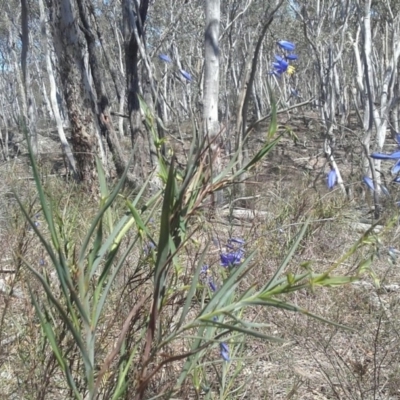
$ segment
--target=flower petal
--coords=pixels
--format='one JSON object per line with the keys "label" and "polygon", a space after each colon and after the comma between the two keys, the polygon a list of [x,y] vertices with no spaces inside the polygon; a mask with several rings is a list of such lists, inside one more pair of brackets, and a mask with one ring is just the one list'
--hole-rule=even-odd
{"label": "flower petal", "polygon": [[364,178],[363,176],[363,182],[373,191],[375,190],[373,181],[372,180],[370,177],[365,176]]}
{"label": "flower petal", "polygon": [[395,160],[400,159],[400,151],[396,151],[396,152],[389,154],[377,153],[375,152],[370,155],[371,157],[371,158],[383,160]]}
{"label": "flower petal", "polygon": [[227,344],[222,342],[221,344],[220,342],[220,352],[221,356],[224,360],[228,362],[230,361],[229,352],[229,348]]}
{"label": "flower petal", "polygon": [[390,193],[388,189],[384,185],[380,184],[380,187],[383,194],[387,196],[390,196]]}
{"label": "flower petal", "polygon": [[335,186],[337,179],[337,174],[335,169],[330,169],[332,170],[328,173],[327,180],[327,184],[329,189],[331,189]]}
{"label": "flower petal", "polygon": [[231,238],[227,240],[229,241],[227,242],[231,242],[236,243],[242,245],[246,244],[245,243],[245,241],[243,239],[239,238]]}
{"label": "flower petal", "polygon": [[284,40],[282,40],[277,42],[278,46],[279,46],[283,49],[288,51],[292,51],[295,50],[296,47],[294,43]]}
{"label": "flower petal", "polygon": [[298,55],[294,54],[289,54],[284,57],[288,60],[289,60],[293,61],[298,59]]}
{"label": "flower petal", "polygon": [[159,56],[158,56],[160,60],[166,62],[166,63],[170,63],[172,62],[169,56],[165,54],[159,54]]}
{"label": "flower petal", "polygon": [[180,70],[180,72],[185,79],[190,82],[192,81],[192,79],[191,74],[183,70]]}
{"label": "flower petal", "polygon": [[209,284],[209,286],[212,292],[214,292],[218,289],[217,288],[215,284],[212,280],[211,277],[208,282]]}
{"label": "flower petal", "polygon": [[400,171],[400,158],[392,168],[391,172],[393,173],[391,174],[397,175]]}

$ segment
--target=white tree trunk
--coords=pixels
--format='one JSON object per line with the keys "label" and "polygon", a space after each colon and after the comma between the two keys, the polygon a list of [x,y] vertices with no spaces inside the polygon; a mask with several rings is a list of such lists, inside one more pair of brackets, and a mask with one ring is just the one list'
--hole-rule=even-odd
{"label": "white tree trunk", "polygon": [[[220,5],[220,0],[205,0],[205,16],[206,20],[205,35],[205,63],[203,89],[203,104],[204,108],[203,115],[204,130],[203,135],[212,141],[211,148],[211,160],[213,175],[218,175],[222,168],[221,161],[221,149],[219,145],[221,141],[220,138],[216,139],[220,129],[218,117],[219,76],[219,57],[220,53],[219,46]],[[222,192],[216,192],[217,197],[212,200],[218,204],[223,202]]]}
{"label": "white tree trunk", "polygon": [[219,133],[218,108],[219,84],[219,35],[220,13],[220,0],[205,0],[205,7],[206,26],[205,33],[205,59],[204,82],[204,93],[203,97],[204,111],[203,117],[204,123],[204,135],[208,135],[211,140]]}

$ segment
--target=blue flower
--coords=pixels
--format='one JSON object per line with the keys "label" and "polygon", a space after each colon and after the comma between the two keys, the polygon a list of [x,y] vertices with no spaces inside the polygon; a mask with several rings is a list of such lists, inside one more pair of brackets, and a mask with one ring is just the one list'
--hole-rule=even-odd
{"label": "blue flower", "polygon": [[370,155],[371,157],[371,158],[383,160],[395,160],[400,159],[400,151],[396,151],[396,152],[389,154],[377,153],[375,152]]}
{"label": "blue flower", "polygon": [[220,256],[221,266],[225,267],[225,268],[240,264],[242,261],[245,251],[242,246],[246,243],[242,238],[229,238],[226,247],[229,251],[225,253],[221,253]]}
{"label": "blue flower", "polygon": [[190,82],[192,81],[192,79],[191,74],[183,70],[180,70],[180,72],[185,79]]}
{"label": "blue flower", "polygon": [[228,362],[230,361],[229,352],[229,348],[227,344],[223,342],[221,343],[220,344],[220,354],[224,361]]}
{"label": "blue flower", "polygon": [[337,174],[335,169],[330,169],[332,170],[328,173],[327,180],[327,184],[329,189],[331,189],[335,186],[337,179]]}
{"label": "blue flower", "polygon": [[396,183],[400,183],[400,176],[396,176],[398,177],[394,178],[393,182]]}
{"label": "blue flower", "polygon": [[282,48],[282,49],[287,51],[291,51],[295,50],[296,47],[294,43],[284,40],[282,40],[277,42],[278,46]]}
{"label": "blue flower", "polygon": [[274,70],[280,74],[281,74],[287,71],[289,65],[290,64],[281,57],[277,55],[275,55],[276,62],[273,63],[273,67],[276,69]]}
{"label": "blue flower", "polygon": [[223,253],[220,255],[221,265],[222,266],[226,268],[229,267],[240,264],[242,261],[244,251],[240,249],[236,251],[228,253]]}
{"label": "blue flower", "polygon": [[158,56],[160,60],[166,62],[166,63],[170,63],[172,62],[169,56],[165,54],[159,54],[159,56]]}
{"label": "blue flower", "polygon": [[373,181],[372,180],[370,177],[365,176],[364,178],[363,176],[363,182],[373,191],[375,190]]}
{"label": "blue flower", "polygon": [[395,133],[395,141],[396,141],[399,146],[400,144],[400,134],[399,133]]}

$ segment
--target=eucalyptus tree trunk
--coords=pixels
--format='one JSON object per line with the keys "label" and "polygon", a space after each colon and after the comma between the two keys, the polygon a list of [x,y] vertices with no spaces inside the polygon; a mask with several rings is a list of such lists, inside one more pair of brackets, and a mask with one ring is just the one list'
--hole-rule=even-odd
{"label": "eucalyptus tree trunk", "polygon": [[29,48],[29,37],[28,4],[27,0],[21,0],[21,25],[22,39],[21,62],[23,77],[23,84],[24,88],[23,92],[24,98],[24,105],[23,110],[24,124],[28,131],[31,148],[34,155],[38,155],[38,142],[37,138],[35,114],[34,109],[30,78],[30,72],[27,64]]}
{"label": "eucalyptus tree trunk", "polygon": [[69,118],[72,130],[71,141],[77,163],[77,168],[80,180],[88,184],[90,189],[94,183],[95,173],[95,157],[101,148],[101,139],[93,117],[88,72],[85,66],[83,51],[86,47],[78,28],[78,22],[73,0],[49,0],[49,6],[51,18],[53,40],[57,56],[60,75]]}
{"label": "eucalyptus tree trunk", "polygon": [[220,14],[220,0],[207,0],[205,3],[205,16],[206,20],[205,37],[205,51],[204,74],[204,92],[203,97],[204,111],[203,115],[204,125],[204,133],[212,142],[219,132],[218,107],[219,85],[219,36]]}
{"label": "eucalyptus tree trunk", "polygon": [[[42,37],[42,44],[44,49],[45,57],[46,67],[50,88],[50,100],[51,110],[55,120],[59,137],[60,138],[62,150],[68,166],[72,172],[75,179],[79,178],[75,160],[70,146],[67,140],[64,130],[63,123],[57,101],[57,92],[56,85],[52,63],[51,64],[50,45],[48,39],[47,30],[48,32],[46,17],[43,0],[39,0],[39,8]],[[43,82],[43,90],[45,93],[46,89]]]}
{"label": "eucalyptus tree trunk", "polygon": [[[141,118],[141,114],[139,97],[140,95],[139,72],[139,44],[137,38],[141,38],[144,33],[143,28],[146,20],[149,4],[149,0],[140,0],[137,8],[139,12],[137,13],[133,5],[131,0],[122,0],[123,14],[125,63],[127,86],[128,114],[130,123],[132,147],[137,150],[134,153],[134,162],[136,169],[137,178],[142,181],[148,176],[150,167],[148,166],[150,152],[148,142],[147,134],[142,125]],[[135,36],[135,30],[137,30],[137,34]]]}
{"label": "eucalyptus tree trunk", "polygon": [[[127,163],[113,124],[110,113],[110,105],[109,98],[104,85],[105,79],[104,68],[101,68],[96,42],[96,37],[92,25],[91,18],[95,19],[94,13],[90,15],[91,7],[87,0],[77,0],[80,20],[83,27],[83,31],[87,46],[88,52],[88,61],[93,82],[94,89],[91,93],[91,104],[93,113],[97,118],[97,122],[102,134],[106,138],[108,146],[113,156],[113,159],[117,173],[120,177],[124,173]],[[129,174],[127,178],[134,184],[133,177]]]}
{"label": "eucalyptus tree trunk", "polygon": [[[205,0],[205,11],[204,68],[203,97],[203,103],[204,107],[203,116],[203,131],[204,137],[210,142],[210,163],[213,177],[218,175],[221,170],[221,136],[218,137],[220,126],[218,118],[219,77],[219,58],[220,54],[219,43],[220,9],[220,0]],[[222,192],[217,192],[217,197],[212,199],[219,205],[223,200]]]}

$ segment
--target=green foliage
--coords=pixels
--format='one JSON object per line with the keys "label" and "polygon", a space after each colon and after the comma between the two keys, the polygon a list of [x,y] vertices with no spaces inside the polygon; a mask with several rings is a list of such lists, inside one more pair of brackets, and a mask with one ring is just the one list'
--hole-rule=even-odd
{"label": "green foliage", "polygon": [[[34,157],[30,156],[41,208],[46,222],[46,232],[37,227],[19,199],[20,206],[51,261],[51,268],[56,272],[58,291],[47,275],[28,263],[25,265],[37,279],[44,291],[45,298],[31,288],[30,293],[42,331],[52,350],[73,397],[77,399],[96,399],[108,394],[108,398],[120,399],[130,391],[138,399],[149,398],[147,391],[161,369],[175,363],[182,368],[178,380],[156,396],[173,396],[190,378],[197,393],[206,392],[206,398],[216,398],[211,389],[207,366],[212,366],[219,379],[219,398],[228,399],[241,389],[233,385],[242,368],[241,357],[247,337],[280,342],[280,338],[268,334],[269,324],[246,320],[246,310],[259,307],[280,309],[300,313],[344,328],[288,301],[286,295],[306,288],[329,287],[341,285],[354,281],[358,277],[334,275],[334,271],[360,247],[367,244],[367,233],[343,257],[323,272],[315,272],[308,266],[300,273],[291,272],[291,263],[302,240],[313,222],[313,215],[304,216],[301,227],[274,274],[263,282],[248,282],[249,274],[256,265],[252,262],[255,252],[251,252],[241,263],[224,270],[224,282],[214,293],[207,288],[200,276],[207,257],[209,244],[205,243],[199,252],[193,272],[182,266],[186,249],[190,247],[193,238],[202,231],[205,203],[215,192],[231,186],[267,156],[281,137],[276,135],[276,107],[265,144],[245,166],[235,172],[238,156],[236,152],[219,176],[213,177],[209,161],[211,150],[205,141],[196,150],[192,147],[186,168],[179,172],[172,158],[170,165],[160,156],[160,174],[165,185],[162,191],[145,201],[146,183],[134,199],[125,198],[122,193],[125,175],[109,192],[101,163],[97,161],[100,195],[98,210],[82,241],[74,242],[67,230],[63,229],[65,216],[59,212],[44,191]],[[118,330],[117,340],[109,346],[102,347],[100,340],[109,303],[117,284],[118,276],[131,254],[150,243],[146,253],[146,262],[138,262],[138,268],[148,276],[137,289],[136,303],[125,317],[121,327],[112,327]],[[223,340],[230,349],[229,360],[205,362],[209,356]],[[126,213],[117,219],[117,199],[123,199]],[[143,107],[148,126],[154,126],[154,121],[148,108]],[[150,227],[150,218],[161,215],[155,227]],[[76,363],[70,361],[70,352],[78,354]],[[168,311],[171,304],[178,304],[172,316]],[[66,343],[65,338],[72,340],[73,350]],[[112,370],[114,379],[106,380]],[[365,263],[359,267],[365,270]]]}

